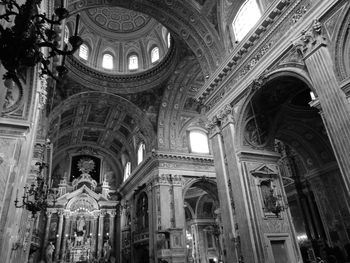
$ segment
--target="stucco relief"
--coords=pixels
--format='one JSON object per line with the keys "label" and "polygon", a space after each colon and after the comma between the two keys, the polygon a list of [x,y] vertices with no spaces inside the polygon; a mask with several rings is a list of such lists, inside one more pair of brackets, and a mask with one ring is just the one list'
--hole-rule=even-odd
{"label": "stucco relief", "polygon": [[0,138],[0,211],[2,210],[4,197],[8,179],[10,175],[10,170],[14,162],[12,158],[15,152],[16,144],[16,140],[4,138]]}
{"label": "stucco relief", "polygon": [[16,83],[10,80],[6,80],[5,83],[6,88],[7,86],[7,90],[4,103],[3,106],[2,114],[8,114],[18,109],[21,104],[22,104],[23,100],[23,87],[18,86]]}

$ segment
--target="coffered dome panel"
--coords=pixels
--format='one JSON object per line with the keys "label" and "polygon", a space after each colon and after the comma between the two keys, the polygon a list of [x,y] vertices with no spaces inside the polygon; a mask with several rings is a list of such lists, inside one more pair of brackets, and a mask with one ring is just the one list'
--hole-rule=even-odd
{"label": "coffered dome panel", "polygon": [[[119,7],[98,7],[87,9],[81,12],[81,18],[78,29],[79,34],[85,42],[79,51],[75,53],[74,57],[76,61],[72,63],[68,60],[69,64],[81,63],[84,67],[92,69],[114,76],[137,75],[165,64],[163,62],[169,57],[170,49],[169,32],[163,25],[153,18],[143,13]],[[66,20],[67,31],[70,37],[76,31],[75,18],[71,17]],[[157,57],[155,60],[152,56],[155,47],[157,50]],[[106,54],[109,59],[109,64],[106,66],[104,61]],[[136,61],[131,59],[136,56]],[[70,38],[65,35],[65,39]]]}
{"label": "coffered dome panel", "polygon": [[123,8],[117,7],[105,7],[101,8],[93,8],[88,10],[87,13],[88,17],[97,25],[102,29],[107,31],[111,31],[117,33],[127,33],[134,32],[140,29],[145,26],[150,22],[151,18],[147,15],[137,12]]}

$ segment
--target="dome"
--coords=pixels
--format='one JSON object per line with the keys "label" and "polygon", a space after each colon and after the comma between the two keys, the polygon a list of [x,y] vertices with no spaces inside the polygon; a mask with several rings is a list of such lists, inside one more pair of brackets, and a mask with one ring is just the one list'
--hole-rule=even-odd
{"label": "dome", "polygon": [[[108,74],[118,75],[139,73],[150,69],[157,65],[167,54],[169,47],[169,37],[167,29],[156,20],[145,14],[131,10],[119,7],[101,7],[97,8],[91,8],[81,12],[81,19],[79,25],[78,34],[83,38],[84,43],[74,56],[76,60],[89,67]],[[65,31],[65,40],[75,32],[75,19],[72,17],[67,20]]]}

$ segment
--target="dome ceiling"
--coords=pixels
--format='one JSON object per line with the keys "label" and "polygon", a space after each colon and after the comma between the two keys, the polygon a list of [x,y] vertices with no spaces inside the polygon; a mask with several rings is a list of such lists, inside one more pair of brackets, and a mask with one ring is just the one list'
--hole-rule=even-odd
{"label": "dome ceiling", "polygon": [[[88,67],[108,75],[135,75],[154,68],[160,64],[168,53],[168,32],[166,28],[156,20],[145,14],[131,10],[119,7],[101,7],[87,9],[81,12],[81,21],[79,24],[79,33],[88,49],[86,58],[79,56],[79,52],[76,52],[74,56],[77,61]],[[113,64],[111,68],[102,67],[103,57],[106,53],[112,56]],[[72,15],[68,20],[66,24],[71,35],[75,26],[75,19]],[[129,62],[131,56],[137,55],[138,64],[136,68],[131,68]],[[151,59],[152,50],[157,46],[159,58],[154,60]]]}
{"label": "dome ceiling", "polygon": [[141,13],[126,9],[118,7],[105,7],[101,8],[93,8],[86,11],[87,15],[91,21],[97,25],[103,30],[108,32],[119,33],[129,33],[137,31],[141,29],[147,25],[151,21],[154,23],[156,21],[147,15]]}

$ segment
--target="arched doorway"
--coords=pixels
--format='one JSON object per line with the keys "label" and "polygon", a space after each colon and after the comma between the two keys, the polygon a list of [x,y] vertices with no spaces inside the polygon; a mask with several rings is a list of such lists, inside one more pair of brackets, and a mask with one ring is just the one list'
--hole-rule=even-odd
{"label": "arched doorway", "polygon": [[265,84],[255,92],[247,104],[244,126],[244,145],[254,149],[273,151],[277,152],[282,156],[278,162],[288,203],[284,208],[290,210],[297,240],[305,263],[314,260],[318,257],[333,262],[345,262],[345,258],[349,256],[347,249],[349,245],[349,227],[348,223],[349,211],[345,196],[340,172],[321,117],[317,108],[311,106],[317,105],[315,97],[307,83],[295,74],[280,74],[268,77]]}
{"label": "arched doorway", "polygon": [[222,258],[222,249],[221,230],[220,213],[217,190],[217,187],[215,183],[211,181],[203,179],[195,182],[186,190],[184,198],[185,209],[186,229],[187,262],[208,263],[221,262]]}

